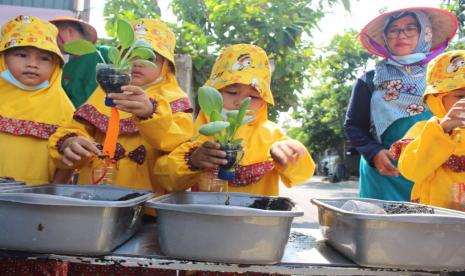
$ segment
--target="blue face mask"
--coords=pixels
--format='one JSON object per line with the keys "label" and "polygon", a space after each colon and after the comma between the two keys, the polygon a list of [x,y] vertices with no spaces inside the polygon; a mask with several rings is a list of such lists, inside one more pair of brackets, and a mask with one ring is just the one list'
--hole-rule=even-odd
{"label": "blue face mask", "polygon": [[422,53],[414,53],[412,54],[411,54],[403,56],[392,56],[392,59],[394,59],[398,62],[396,62],[390,59],[387,60],[387,63],[393,65],[398,66],[402,66],[408,64],[413,64],[420,61],[424,60],[427,57],[426,54]]}
{"label": "blue face mask", "polygon": [[45,88],[49,86],[49,81],[45,81],[35,86],[29,86],[25,85],[16,79],[10,71],[11,70],[6,70],[0,73],[0,77],[7,81],[11,84],[23,90],[30,91],[35,91],[40,89]]}

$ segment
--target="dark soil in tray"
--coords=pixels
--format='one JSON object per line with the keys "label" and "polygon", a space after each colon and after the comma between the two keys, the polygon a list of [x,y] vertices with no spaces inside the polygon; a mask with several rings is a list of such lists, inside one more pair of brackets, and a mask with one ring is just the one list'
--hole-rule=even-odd
{"label": "dark soil in tray", "polygon": [[16,182],[14,178],[8,177],[0,177],[0,183],[14,183]]}
{"label": "dark soil in tray", "polygon": [[434,208],[426,206],[418,206],[401,203],[395,204],[397,203],[391,203],[387,204],[383,204],[383,208],[386,212],[388,214],[434,214]]}
{"label": "dark soil in tray", "polygon": [[291,210],[293,206],[292,205],[287,199],[283,198],[258,198],[250,205],[247,207],[266,210],[281,211],[289,211]]}

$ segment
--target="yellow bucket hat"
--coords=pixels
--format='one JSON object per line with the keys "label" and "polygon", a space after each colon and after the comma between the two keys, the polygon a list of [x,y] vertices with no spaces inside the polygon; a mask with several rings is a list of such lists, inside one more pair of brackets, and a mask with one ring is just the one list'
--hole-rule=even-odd
{"label": "yellow bucket hat", "polygon": [[220,89],[232,84],[239,83],[253,86],[260,94],[263,99],[269,104],[274,105],[274,99],[270,88],[271,78],[271,71],[269,61],[266,52],[261,48],[257,46],[249,44],[237,44],[226,48],[223,51],[217,59],[213,67],[210,77],[204,85]]}
{"label": "yellow bucket hat", "polygon": [[443,53],[428,63],[426,82],[427,87],[423,97],[434,114],[440,117],[445,116],[446,112],[442,103],[442,97],[448,92],[465,87],[465,50],[457,50]]}
{"label": "yellow bucket hat", "polygon": [[21,15],[12,19],[3,25],[1,32],[0,53],[8,49],[15,47],[32,46],[55,54],[60,57],[61,61],[64,62],[64,59],[58,47],[56,37],[57,39],[58,32],[57,28],[52,24],[37,17]]}
{"label": "yellow bucket hat", "polygon": [[152,46],[155,51],[162,56],[170,61],[175,66],[174,55],[174,50],[176,41],[175,36],[172,30],[166,25],[159,20],[151,19],[139,19],[132,22],[132,25],[134,29],[137,39],[143,39],[149,42]]}

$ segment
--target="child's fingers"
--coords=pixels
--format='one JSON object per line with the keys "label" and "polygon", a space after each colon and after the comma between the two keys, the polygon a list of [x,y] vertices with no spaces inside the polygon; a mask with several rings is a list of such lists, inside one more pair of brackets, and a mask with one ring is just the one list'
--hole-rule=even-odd
{"label": "child's fingers", "polygon": [[211,141],[207,141],[203,143],[202,146],[203,147],[210,149],[220,149],[221,145],[219,143]]}
{"label": "child's fingers", "polygon": [[123,94],[130,95],[140,95],[145,94],[144,90],[137,86],[127,85],[128,86],[124,86],[121,88],[123,92]]}
{"label": "child's fingers", "polygon": [[63,150],[63,160],[65,160],[65,159],[70,162],[71,162],[71,164],[77,161],[81,160],[81,156],[73,151],[70,147],[68,147]]}
{"label": "child's fingers", "polygon": [[287,166],[288,159],[286,155],[283,151],[277,150],[273,150],[272,152],[272,156],[273,160],[277,162],[281,165],[285,167]]}

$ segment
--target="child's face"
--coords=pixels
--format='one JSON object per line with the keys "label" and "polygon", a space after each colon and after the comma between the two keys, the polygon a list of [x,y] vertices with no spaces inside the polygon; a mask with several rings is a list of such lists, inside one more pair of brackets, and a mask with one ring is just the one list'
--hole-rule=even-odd
{"label": "child's face", "polygon": [[258,110],[265,102],[261,97],[257,90],[253,86],[237,83],[225,87],[219,90],[223,96],[224,108],[231,110],[238,110],[240,106],[244,99],[250,96],[251,100],[248,109],[253,110]]}
{"label": "child's face", "polygon": [[30,86],[35,86],[49,80],[53,71],[55,64],[57,60],[56,56],[52,53],[33,47],[25,46],[27,47],[16,47],[7,51],[5,55],[5,59],[7,67],[16,79],[25,85]]}
{"label": "child's face", "polygon": [[445,95],[442,98],[442,102],[447,113],[449,111],[456,102],[464,98],[465,98],[465,87],[463,88],[457,89],[449,92]]}
{"label": "child's face", "polygon": [[158,67],[156,69],[147,65],[145,65],[141,63],[134,63],[131,73],[131,84],[134,85],[139,86],[143,86],[155,81],[160,76],[163,63],[165,59],[161,56],[157,54],[155,63]]}

